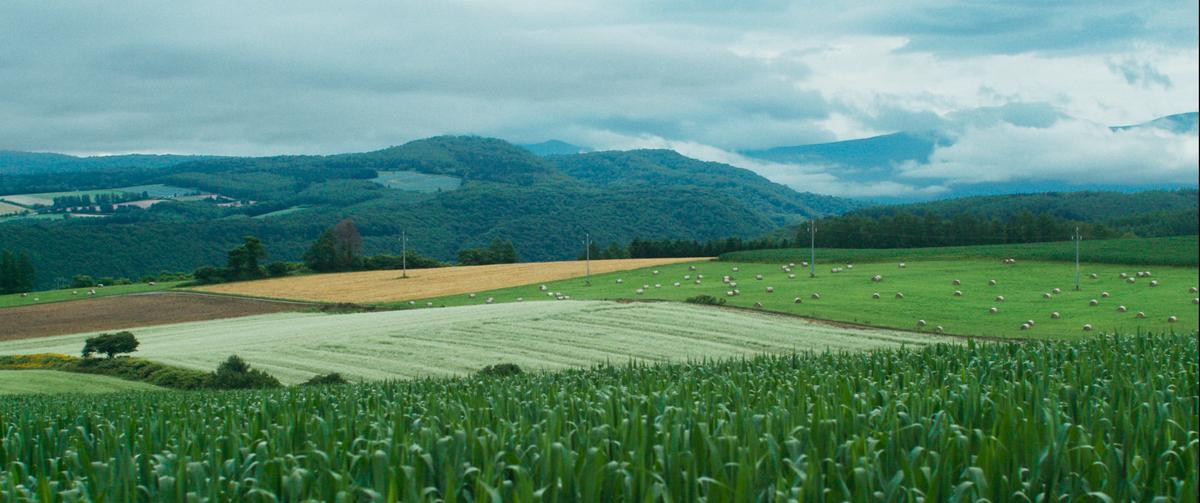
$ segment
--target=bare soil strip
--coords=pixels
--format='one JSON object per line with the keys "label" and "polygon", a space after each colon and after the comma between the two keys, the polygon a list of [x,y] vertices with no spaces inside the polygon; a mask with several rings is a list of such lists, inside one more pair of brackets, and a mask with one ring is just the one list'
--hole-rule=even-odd
{"label": "bare soil strip", "polygon": [[74,333],[110,330],[237,317],[302,310],[311,306],[304,304],[181,292],[163,292],[144,294],[119,296],[0,309],[0,340],[11,340]]}
{"label": "bare soil strip", "polygon": [[[264,298],[289,299],[323,302],[348,302],[361,303],[402,301],[468,293],[581,277],[585,275],[585,263],[581,261],[548,262],[468,266],[410,270],[406,279],[401,279],[401,272],[396,270],[370,271],[302,276],[213,285],[194,289],[200,291]],[[591,274],[597,274],[703,260],[707,258],[662,258],[646,259],[591,260]]]}

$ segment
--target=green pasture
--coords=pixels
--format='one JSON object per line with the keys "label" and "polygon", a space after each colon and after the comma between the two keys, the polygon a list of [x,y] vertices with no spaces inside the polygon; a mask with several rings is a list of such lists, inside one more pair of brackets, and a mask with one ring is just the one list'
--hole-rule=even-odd
{"label": "green pasture", "polygon": [[[159,282],[154,286],[144,283],[138,283],[126,285],[107,285],[103,287],[79,288],[70,288],[32,292],[23,297],[19,294],[12,294],[0,295],[0,308],[41,304],[129,294],[168,290],[180,284],[182,282]],[[87,291],[95,289],[95,295],[89,296]]]}
{"label": "green pasture", "polygon": [[[1089,323],[1096,332],[1192,331],[1198,328],[1196,294],[1188,291],[1197,285],[1197,269],[1188,267],[1139,267],[1104,264],[1083,264],[1079,291],[1074,290],[1074,264],[1063,262],[1035,262],[1020,260],[1009,266],[996,259],[927,260],[908,261],[903,269],[897,262],[819,264],[814,279],[798,260],[790,275],[781,268],[788,263],[771,264],[722,261],[698,262],[592,276],[589,287],[582,278],[545,283],[546,291],[533,285],[459,295],[392,305],[400,307],[473,305],[487,302],[544,301],[556,302],[559,295],[574,300],[661,300],[680,301],[703,294],[723,299],[728,306],[778,312],[814,318],[897,329],[931,332],[941,325],[947,334],[995,337],[1075,337],[1087,334],[1082,327]],[[1131,285],[1118,277],[1119,272],[1131,274],[1149,269],[1153,278],[1140,278]],[[1035,322],[1031,330],[1020,330],[1027,319]],[[726,274],[737,284],[736,288],[722,282]],[[1062,292],[1043,298],[1056,287]],[[874,275],[882,275],[882,282],[872,282]],[[1145,312],[1145,319],[1135,318],[1136,312]],[[1051,319],[1051,312],[1059,312],[1060,319]],[[1176,323],[1168,323],[1168,316],[1177,316]],[[832,273],[832,267],[841,267],[844,272]],[[1119,305],[1126,305],[1126,312],[1117,312]],[[736,296],[727,295],[734,289],[741,291]],[[1089,305],[1093,298],[1099,305]]]}
{"label": "green pasture", "polygon": [[29,394],[86,393],[102,393],[126,391],[151,391],[164,389],[149,384],[106,376],[37,369],[26,370],[0,370],[0,395]]}

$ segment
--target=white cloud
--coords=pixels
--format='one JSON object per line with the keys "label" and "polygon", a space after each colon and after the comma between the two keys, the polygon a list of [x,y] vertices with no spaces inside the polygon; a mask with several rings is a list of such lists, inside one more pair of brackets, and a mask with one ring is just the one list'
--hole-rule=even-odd
{"label": "white cloud", "polygon": [[1026,180],[1055,180],[1077,183],[1134,185],[1147,184],[1196,184],[1200,151],[1196,134],[1176,134],[1153,128],[1139,128],[1113,132],[1103,125],[1079,120],[1062,120],[1046,128],[1024,127],[1005,122],[983,127],[969,127],[952,145],[935,148],[928,164],[907,163],[901,170],[904,177],[944,179],[949,185]]}

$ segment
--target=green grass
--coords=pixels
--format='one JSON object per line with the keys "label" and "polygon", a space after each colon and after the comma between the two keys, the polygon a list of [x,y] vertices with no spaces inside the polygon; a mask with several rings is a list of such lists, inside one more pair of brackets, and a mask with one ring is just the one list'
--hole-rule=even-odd
{"label": "green grass", "polygon": [[145,185],[122,187],[114,190],[122,192],[127,192],[139,194],[145,192],[151,198],[169,198],[192,194],[200,192],[196,189],[159,184],[153,184],[149,185]]}
{"label": "green grass", "polygon": [[165,389],[153,385],[106,376],[72,373],[53,370],[29,369],[31,370],[0,370],[0,395],[23,394],[96,393],[104,393],[124,391],[151,391]]}
{"label": "green grass", "polygon": [[378,177],[372,180],[389,188],[410,191],[430,193],[442,190],[453,190],[459,188],[462,182],[461,178],[450,176],[429,174],[412,171],[378,171]]}
{"label": "green grass", "polygon": [[[794,318],[673,303],[527,302],[518,304],[329,315],[310,313],[291,313],[132,329],[141,344],[134,356],[174,366],[207,371],[234,352],[287,384],[302,382],[315,374],[338,372],[350,378],[376,379],[466,374],[492,364],[510,362],[531,369],[560,369],[580,367],[607,361],[622,363],[631,360],[665,361],[829,349],[851,351],[904,344],[921,345],[937,340],[926,335],[830,327]],[[77,355],[89,334],[82,334],[0,342],[0,354],[60,353]]]}
{"label": "green grass", "polygon": [[27,211],[26,208],[8,203],[0,201],[0,216],[4,216],[12,214],[23,213]]}
{"label": "green grass", "polygon": [[[911,261],[901,270],[896,262],[860,263],[840,274],[830,273],[830,264],[821,264],[814,279],[798,265],[791,280],[778,264],[723,262],[718,261],[683,264],[592,276],[592,286],[585,286],[583,278],[546,283],[547,292],[534,285],[478,293],[474,299],[464,295],[429,299],[437,306],[480,304],[489,296],[502,304],[523,297],[526,301],[554,299],[546,293],[560,293],[573,299],[606,300],[629,299],[681,300],[703,294],[724,298],[730,306],[749,308],[760,302],[765,310],[828,320],[916,331],[918,320],[927,320],[926,332],[939,325],[952,334],[995,337],[1075,337],[1083,335],[1082,326],[1090,323],[1098,332],[1191,331],[1198,327],[1197,307],[1191,303],[1197,295],[1187,290],[1197,285],[1197,268],[1157,266],[1140,268],[1088,263],[1082,267],[1081,292],[1073,291],[1073,263],[1022,261],[1008,267],[997,260],[929,260]],[[1132,273],[1149,268],[1161,286],[1150,288],[1147,278],[1130,285],[1117,278],[1120,272]],[[732,275],[742,294],[727,298],[729,287],[721,282],[724,275]],[[1020,330],[1021,323],[1032,319],[1036,323],[1031,331]],[[1049,300],[1041,296],[1056,287],[1063,291]],[[870,281],[876,273],[885,277],[881,284]],[[650,285],[642,295],[635,292],[642,285]],[[1133,317],[1140,310],[1148,317],[1140,320]],[[1167,317],[1178,316],[1178,323],[1168,324]],[[1088,306],[1093,297],[1101,302],[1097,307]],[[1062,314],[1059,320],[1049,318],[1052,311]],[[1117,305],[1126,305],[1128,312],[1118,313]],[[698,274],[704,277],[700,285],[693,283]],[[998,280],[997,287],[987,286],[990,279]],[[962,290],[963,297],[953,297],[954,290]],[[998,314],[987,313],[992,306],[999,308]],[[1088,279],[1089,273],[1098,273],[1099,279]],[[896,292],[904,293],[904,300],[895,299]],[[812,293],[820,293],[821,300],[812,300]],[[952,286],[953,279],[961,280],[962,286]],[[1102,291],[1109,291],[1112,297],[1102,298]],[[995,301],[996,296],[1005,296],[1004,302]],[[871,299],[877,291],[882,299]],[[767,294],[768,285],[776,290]]]}
{"label": "green grass", "polygon": [[[939,260],[965,258],[1015,258],[1021,260],[1074,261],[1075,254],[1074,242],[1063,242],[896,249],[816,249],[817,264],[830,264],[856,262]],[[1085,241],[1081,242],[1081,260],[1085,262],[1114,264],[1196,266],[1200,263],[1200,236],[1177,236],[1175,237],[1124,239]],[[735,262],[783,263],[809,261],[810,250],[806,248],[793,249],[755,250],[728,253],[721,256],[721,260]]]}
{"label": "green grass", "polygon": [[285,215],[297,212],[308,208],[308,205],[298,205],[275,211],[251,217],[257,219],[262,219],[276,217]]}
{"label": "green grass", "polygon": [[1146,335],[1138,337],[1100,337],[1072,342],[931,346],[923,349],[799,355],[679,365],[640,365],[500,378],[426,379],[386,383],[246,392],[132,393],[102,396],[25,396],[1,398],[0,500],[9,501],[581,501],[664,501],[717,503],[755,501],[1195,501],[1200,477],[1196,468],[1200,452],[1198,349],[1195,336]]}
{"label": "green grass", "polygon": [[[153,286],[143,283],[139,283],[127,285],[115,285],[91,288],[71,288],[33,292],[24,297],[19,294],[0,295],[0,308],[32,305],[85,299],[128,294],[167,290],[180,284],[183,282],[159,282]],[[95,296],[89,296],[87,292],[93,288],[96,292]]]}

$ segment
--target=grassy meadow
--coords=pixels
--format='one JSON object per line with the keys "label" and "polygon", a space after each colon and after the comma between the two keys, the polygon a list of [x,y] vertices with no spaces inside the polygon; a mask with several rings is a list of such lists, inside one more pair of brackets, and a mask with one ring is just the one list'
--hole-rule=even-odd
{"label": "grassy meadow", "polygon": [[[833,327],[796,318],[675,303],[531,302],[516,304],[348,314],[288,313],[150,327],[132,330],[141,344],[134,356],[173,366],[208,371],[234,352],[287,384],[300,383],[316,374],[338,372],[350,378],[367,380],[463,375],[495,363],[515,363],[526,369],[561,370],[607,362],[648,361],[680,361],[811,350],[856,351],[881,347],[916,346],[947,340],[913,333]],[[0,341],[0,354],[78,353],[91,333],[5,341]]]}
{"label": "grassy meadow", "polygon": [[27,369],[25,370],[0,370],[0,395],[25,394],[92,393],[107,393],[125,391],[151,391],[164,389],[149,384],[106,376],[64,372],[52,370]]}
{"label": "grassy meadow", "polygon": [[[101,297],[123,295],[168,290],[180,284],[182,282],[158,282],[155,286],[144,283],[138,283],[126,285],[107,285],[103,287],[83,288],[70,288],[32,292],[23,297],[19,294],[12,294],[0,295],[0,308],[78,300]],[[88,291],[95,289],[95,295],[88,295]]]}
{"label": "grassy meadow", "polygon": [[[475,298],[462,294],[395,306],[420,307],[431,301],[436,307],[479,304],[492,297],[496,303],[523,301],[555,301],[557,292],[573,300],[618,299],[682,301],[695,295],[709,295],[724,299],[729,307],[754,308],[820,319],[898,329],[932,332],[940,325],[949,334],[995,337],[1076,337],[1084,335],[1083,324],[1091,324],[1096,332],[1194,331],[1198,325],[1196,294],[1188,291],[1197,285],[1197,269],[1185,267],[1139,267],[1086,263],[1081,270],[1081,291],[1074,291],[1074,267],[1071,263],[1018,261],[1012,266],[995,259],[930,260],[909,261],[903,269],[895,261],[836,265],[845,271],[831,274],[832,263],[820,263],[813,279],[798,261],[792,277],[777,264],[713,261],[678,264],[591,276],[591,287],[581,278],[544,283],[546,291],[538,284],[476,293]],[[1131,274],[1150,268],[1153,277],[1129,284],[1117,276],[1122,272]],[[741,294],[727,296],[733,288],[721,281],[725,275],[731,276]],[[1036,322],[1031,330],[1020,329],[1028,319]],[[1062,291],[1048,299],[1042,297],[1056,288]],[[871,281],[876,274],[884,277],[881,283]],[[1060,312],[1060,319],[1051,319],[1051,312]],[[1177,323],[1168,323],[1168,316],[1177,316]],[[1136,312],[1145,312],[1145,319],[1135,318]],[[1159,286],[1149,286],[1152,278]],[[1116,310],[1124,304],[1126,312]]]}
{"label": "grassy meadow", "polygon": [[1157,335],[1134,337],[1101,336],[1069,342],[947,345],[848,353],[814,353],[678,365],[635,365],[499,378],[426,379],[316,388],[306,387],[267,391],[0,397],[0,426],[6,433],[0,455],[0,499],[11,502],[65,500],[98,501],[524,501],[705,501],[711,503],[751,501],[1195,501],[1199,476],[1197,339],[1191,335]]}

